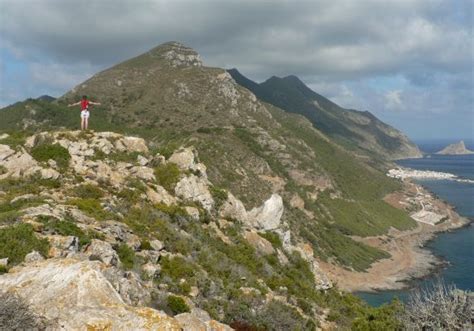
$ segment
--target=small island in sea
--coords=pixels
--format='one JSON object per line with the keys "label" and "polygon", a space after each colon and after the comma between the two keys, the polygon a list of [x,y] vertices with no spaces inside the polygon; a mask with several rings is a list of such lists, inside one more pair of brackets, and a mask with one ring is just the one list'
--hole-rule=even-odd
{"label": "small island in sea", "polygon": [[463,140],[462,140],[457,143],[451,144],[447,146],[441,150],[437,152],[436,153],[436,154],[443,155],[459,155],[474,154],[474,151],[467,149]]}

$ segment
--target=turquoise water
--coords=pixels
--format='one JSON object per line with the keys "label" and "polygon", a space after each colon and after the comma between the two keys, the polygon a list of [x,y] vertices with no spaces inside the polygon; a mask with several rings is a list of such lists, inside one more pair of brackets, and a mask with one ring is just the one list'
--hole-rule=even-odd
{"label": "turquoise water", "polygon": [[[412,282],[410,289],[395,291],[383,291],[375,293],[358,293],[358,295],[372,305],[377,306],[390,301],[395,297],[406,300],[409,294],[414,288],[427,286],[439,276],[448,284],[452,284],[461,289],[474,291],[474,223],[468,226],[451,232],[439,234],[435,239],[429,242],[426,246],[447,262],[447,266],[428,278]],[[474,220],[474,184],[443,180],[424,180],[418,182],[435,194],[455,207],[459,214]],[[463,178],[474,180],[474,155],[456,156],[449,156],[433,155],[429,158],[400,160],[399,164],[406,167],[422,170],[430,170],[453,173]]]}

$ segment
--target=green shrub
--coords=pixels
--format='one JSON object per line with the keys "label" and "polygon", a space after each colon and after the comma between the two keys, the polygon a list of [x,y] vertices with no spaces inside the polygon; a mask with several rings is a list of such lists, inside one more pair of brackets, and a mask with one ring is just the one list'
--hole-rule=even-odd
{"label": "green shrub", "polygon": [[7,173],[7,168],[5,166],[1,165],[0,166],[0,175],[2,175],[6,173]]}
{"label": "green shrub", "polygon": [[144,239],[143,241],[142,239],[140,246],[140,250],[152,250],[151,244],[150,244],[149,240]]}
{"label": "green shrub", "polygon": [[69,201],[69,204],[77,206],[80,210],[84,212],[89,216],[94,218],[98,220],[104,220],[108,218],[113,218],[113,215],[103,210],[102,205],[101,207],[100,202],[94,199],[74,199]]}
{"label": "green shrub", "polygon": [[155,204],[155,208],[169,215],[172,219],[176,220],[177,217],[185,217],[189,216],[185,209],[177,205],[168,205],[161,203],[157,203],[159,204]]}
{"label": "green shrub", "polygon": [[49,243],[47,239],[39,239],[35,234],[31,225],[22,223],[20,224],[3,228],[0,228],[0,257],[9,257],[9,265],[15,265],[23,261],[25,255],[35,250],[45,256],[47,255],[49,248]]}
{"label": "green shrub", "polygon": [[73,193],[80,198],[85,199],[99,199],[103,197],[104,193],[100,188],[95,185],[89,184],[84,184],[74,188]]}
{"label": "green shrub", "polygon": [[24,145],[26,138],[25,133],[21,131],[14,131],[9,134],[9,136],[0,140],[0,144],[9,145],[11,148],[16,149],[16,147],[21,146],[19,145]]}
{"label": "green shrub", "polygon": [[18,211],[14,210],[9,210],[11,211],[1,212],[0,213],[0,224],[11,224],[15,222],[19,216],[20,214]]}
{"label": "green shrub", "polygon": [[8,193],[13,196],[31,193],[32,194],[38,194],[43,191],[44,188],[59,188],[61,185],[60,180],[44,179],[37,175],[33,175],[32,177],[16,179],[12,178],[7,178],[0,181],[0,190]]}
{"label": "green shrub", "polygon": [[167,298],[167,304],[173,313],[175,315],[183,313],[189,312],[190,310],[188,306],[185,302],[183,298],[177,296],[169,295]]}
{"label": "green shrub", "polygon": [[66,236],[73,236],[78,237],[79,241],[79,246],[81,247],[86,245],[90,243],[92,238],[88,232],[87,234],[74,223],[68,220],[58,220],[54,218],[42,217],[38,220],[44,224],[44,230],[52,232],[59,235]]}
{"label": "green shrub", "polygon": [[136,257],[134,250],[129,247],[129,246],[125,244],[121,244],[115,249],[119,257],[123,267],[128,270],[132,269],[133,268],[135,263]]}
{"label": "green shrub", "polygon": [[46,162],[51,159],[55,161],[60,168],[64,169],[68,167],[69,161],[71,157],[67,149],[58,144],[41,144],[32,148],[30,152],[32,156],[36,161],[41,162]]}
{"label": "green shrub", "polygon": [[177,165],[173,163],[166,163],[168,164],[163,164],[155,168],[155,175],[157,180],[159,184],[165,188],[168,192],[173,192],[175,186],[179,179],[180,175],[180,171]]}
{"label": "green shrub", "polygon": [[183,278],[185,279],[193,277],[195,274],[195,267],[185,259],[181,257],[171,257],[163,256],[161,260],[160,259],[160,264],[162,268],[161,272],[163,276],[165,275],[170,277],[174,281],[178,281]]}
{"label": "green shrub", "polygon": [[228,193],[226,190],[219,188],[215,186],[211,186],[210,188],[210,192],[215,202],[215,208],[218,209],[222,206],[227,199],[228,197]]}
{"label": "green shrub", "polygon": [[[404,330],[403,323],[397,318],[403,311],[403,306],[400,302],[396,300],[389,304],[385,304],[379,307],[375,308],[371,307],[367,307],[362,314],[362,316],[358,317],[353,320],[351,329],[354,330],[361,331],[370,330],[368,331],[389,330]],[[418,323],[416,326],[420,326]]]}
{"label": "green shrub", "polygon": [[258,234],[270,242],[274,248],[282,248],[282,242],[279,235],[277,233],[269,231],[265,232],[259,232]]}

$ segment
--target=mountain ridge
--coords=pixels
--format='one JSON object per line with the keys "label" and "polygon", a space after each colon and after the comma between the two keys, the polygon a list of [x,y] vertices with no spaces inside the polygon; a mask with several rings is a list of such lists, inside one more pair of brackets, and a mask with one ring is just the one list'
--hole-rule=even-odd
{"label": "mountain ridge", "polygon": [[254,92],[261,100],[270,103],[287,111],[300,114],[308,118],[314,126],[340,143],[347,148],[357,148],[358,150],[373,156],[377,154],[389,159],[395,159],[411,157],[421,157],[422,153],[415,144],[408,139],[404,134],[379,120],[371,112],[345,109],[307,87],[298,77],[291,75],[281,78],[274,76],[259,84],[252,81],[244,76],[236,69],[227,70],[238,83]]}

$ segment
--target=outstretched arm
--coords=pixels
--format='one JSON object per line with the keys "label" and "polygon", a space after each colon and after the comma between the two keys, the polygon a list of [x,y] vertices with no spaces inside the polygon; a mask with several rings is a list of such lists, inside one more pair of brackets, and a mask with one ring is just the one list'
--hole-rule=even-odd
{"label": "outstretched arm", "polygon": [[90,104],[95,105],[101,105],[101,103],[97,102],[95,102],[89,101]]}
{"label": "outstretched arm", "polygon": [[67,107],[77,106],[75,105],[80,105],[81,104],[80,100],[79,102],[67,105],[69,106]]}

